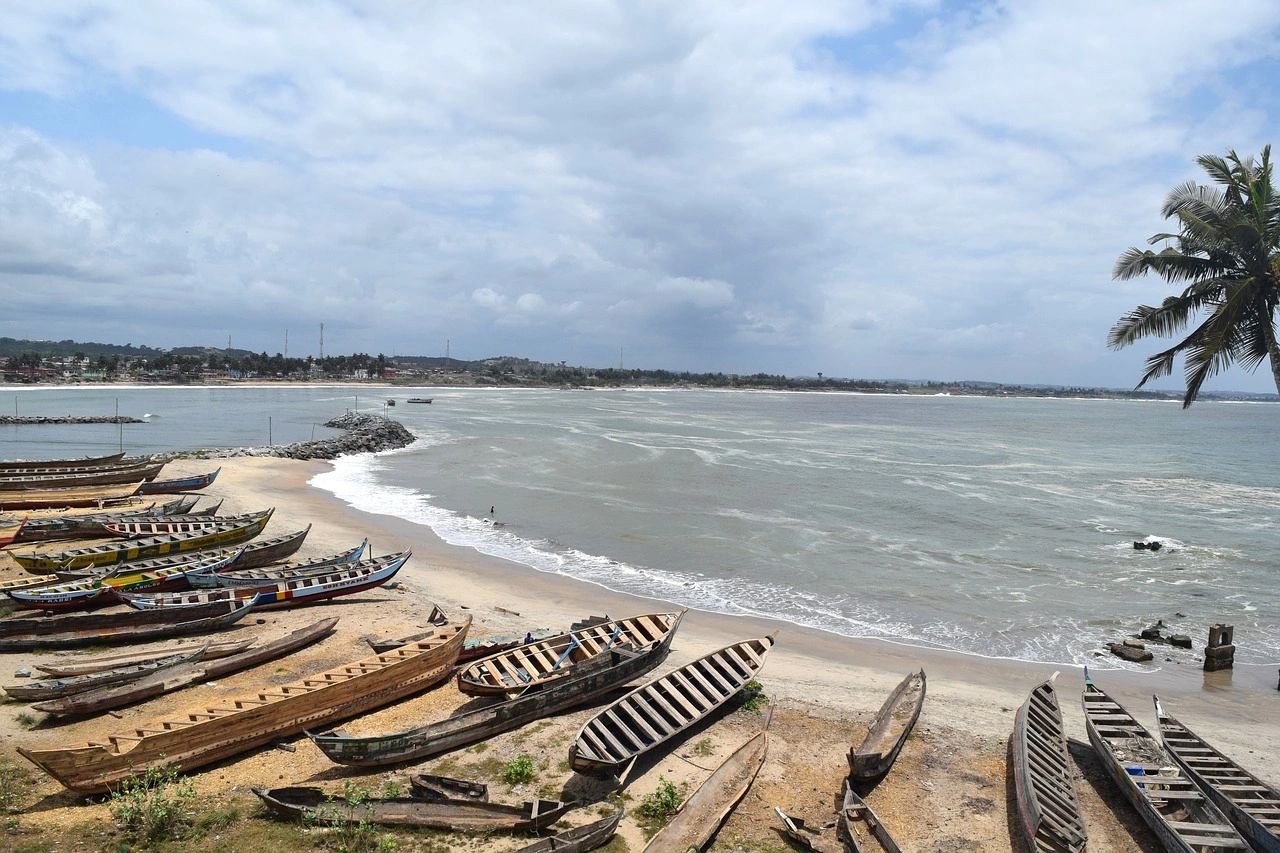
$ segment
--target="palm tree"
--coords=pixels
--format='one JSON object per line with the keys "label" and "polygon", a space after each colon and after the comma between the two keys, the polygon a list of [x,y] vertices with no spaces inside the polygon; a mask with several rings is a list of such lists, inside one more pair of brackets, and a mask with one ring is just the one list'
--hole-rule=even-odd
{"label": "palm tree", "polygon": [[1148,243],[1167,243],[1160,252],[1130,248],[1115,261],[1114,279],[1127,280],[1153,271],[1172,284],[1186,285],[1180,294],[1166,297],[1159,307],[1141,305],[1122,317],[1109,332],[1108,346],[1119,350],[1145,337],[1179,335],[1200,311],[1208,315],[1177,344],[1148,358],[1139,386],[1172,373],[1175,356],[1184,355],[1186,392],[1182,407],[1193,404],[1205,379],[1237,364],[1251,372],[1267,358],[1280,393],[1280,348],[1277,344],[1274,313],[1280,298],[1280,199],[1273,184],[1269,145],[1258,162],[1229,151],[1226,158],[1204,154],[1196,161],[1220,188],[1188,182],[1172,190],[1164,205],[1163,216],[1178,220],[1179,232],[1155,234]]}

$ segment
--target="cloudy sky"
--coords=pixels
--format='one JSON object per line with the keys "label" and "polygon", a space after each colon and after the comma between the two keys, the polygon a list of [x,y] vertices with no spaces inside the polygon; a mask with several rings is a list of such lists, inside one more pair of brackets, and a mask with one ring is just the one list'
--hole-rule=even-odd
{"label": "cloudy sky", "polygon": [[[74,3],[57,0],[6,0],[0,47],[0,335],[176,345],[233,345],[274,352],[315,353],[322,321],[328,350],[441,355],[448,339],[456,357],[510,354],[581,364],[635,366],[853,376],[1132,385],[1155,342],[1117,354],[1105,349],[1106,331],[1122,312],[1166,293],[1160,280],[1110,281],[1115,256],[1165,227],[1158,210],[1171,187],[1196,176],[1195,155],[1280,142],[1276,14],[1273,2],[1139,2],[772,2],[401,3],[390,0]],[[1219,379],[1214,388],[1270,389],[1267,370]]]}

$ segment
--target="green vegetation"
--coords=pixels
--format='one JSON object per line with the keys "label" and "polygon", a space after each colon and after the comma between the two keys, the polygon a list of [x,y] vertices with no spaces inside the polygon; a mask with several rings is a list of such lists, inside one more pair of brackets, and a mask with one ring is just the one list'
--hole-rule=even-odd
{"label": "green vegetation", "polygon": [[533,761],[528,755],[521,753],[505,765],[502,771],[502,780],[510,785],[524,784],[534,781],[536,775]]}
{"label": "green vegetation", "polygon": [[21,813],[31,779],[25,770],[6,761],[0,761],[0,824],[8,833],[17,830],[18,820],[17,815]]}
{"label": "green vegetation", "polygon": [[702,738],[694,744],[691,751],[696,756],[703,757],[707,757],[713,754],[714,750],[712,742],[710,738]]}
{"label": "green vegetation", "polygon": [[39,721],[36,717],[29,713],[24,711],[17,714],[15,718],[16,722],[24,729],[30,729],[35,727]]}
{"label": "green vegetation", "polygon": [[642,798],[636,811],[640,824],[650,836],[663,826],[679,809],[684,797],[684,786],[678,787],[664,776],[660,776],[656,789]]}
{"label": "green vegetation", "polygon": [[383,791],[377,794],[353,780],[344,780],[341,796],[329,798],[328,802],[317,810],[317,814],[309,822],[328,826],[323,838],[325,844],[340,853],[385,853],[396,849],[397,843],[392,836],[381,832],[370,819],[373,810],[371,804],[376,800],[394,796],[398,787],[384,787]]}
{"label": "green vegetation", "polygon": [[762,684],[758,681],[753,679],[747,683],[741,692],[738,707],[739,709],[759,714],[768,703],[768,696],[764,693]]}
{"label": "green vegetation", "polygon": [[195,796],[194,787],[189,779],[178,776],[174,768],[152,768],[141,775],[125,780],[118,789],[111,794],[109,805],[110,813],[128,839],[137,846],[148,847],[164,841],[180,839],[188,833],[192,825]]}
{"label": "green vegetation", "polygon": [[1118,350],[1149,336],[1164,337],[1180,335],[1200,312],[1208,315],[1177,344],[1149,357],[1138,387],[1172,372],[1176,356],[1184,356],[1185,384],[1184,409],[1197,400],[1203,381],[1236,364],[1250,371],[1268,359],[1277,388],[1280,392],[1280,350],[1273,325],[1275,308],[1280,301],[1280,199],[1273,184],[1269,145],[1258,162],[1230,150],[1225,158],[1205,154],[1196,161],[1218,188],[1188,182],[1173,189],[1162,208],[1163,217],[1177,221],[1177,233],[1157,233],[1147,242],[1165,245],[1159,252],[1130,248],[1116,260],[1114,278],[1125,281],[1152,272],[1180,288],[1180,292],[1165,298],[1158,307],[1141,305],[1122,317],[1109,333],[1108,346]]}

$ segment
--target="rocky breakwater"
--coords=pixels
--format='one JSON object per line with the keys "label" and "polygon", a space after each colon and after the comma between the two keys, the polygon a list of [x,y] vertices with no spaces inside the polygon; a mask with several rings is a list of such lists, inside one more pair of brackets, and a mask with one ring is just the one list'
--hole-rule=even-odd
{"label": "rocky breakwater", "polygon": [[350,412],[324,423],[326,427],[343,430],[344,435],[286,445],[214,449],[170,454],[153,457],[158,459],[197,458],[275,457],[303,460],[326,460],[349,454],[383,451],[405,447],[415,441],[415,436],[399,422],[378,414]]}
{"label": "rocky breakwater", "polygon": [[52,425],[75,424],[141,424],[147,421],[127,416],[71,416],[0,416],[0,425]]}

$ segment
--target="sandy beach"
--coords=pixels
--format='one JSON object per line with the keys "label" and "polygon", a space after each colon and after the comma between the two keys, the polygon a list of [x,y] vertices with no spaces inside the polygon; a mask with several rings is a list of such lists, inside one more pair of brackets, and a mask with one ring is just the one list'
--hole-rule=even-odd
{"label": "sandy beach", "polygon": [[[787,624],[690,611],[660,673],[735,640],[780,632],[760,679],[775,707],[768,760],[754,786],[721,831],[713,850],[784,850],[772,810],[775,805],[812,822],[828,820],[846,768],[845,754],[894,685],[911,669],[926,668],[929,695],[919,723],[891,773],[867,798],[906,851],[1003,851],[1013,849],[1005,747],[1015,710],[1032,687],[1052,672],[1047,666],[924,650],[880,641],[844,638]],[[254,458],[226,460],[209,497],[225,497],[224,514],[277,507],[268,535],[313,525],[300,558],[335,552],[369,537],[375,554],[411,546],[414,556],[395,584],[320,607],[266,612],[230,633],[268,639],[326,616],[341,617],[333,637],[277,662],[104,716],[65,723],[40,719],[30,729],[17,718],[25,706],[10,701],[0,716],[0,757],[26,767],[15,748],[78,743],[231,698],[270,683],[282,683],[369,655],[363,636],[400,636],[422,629],[434,604],[452,617],[473,616],[472,638],[563,629],[590,613],[618,616],[674,609],[662,602],[626,595],[446,545],[424,526],[354,510],[307,482],[327,464]],[[293,752],[267,747],[192,773],[198,793],[258,816],[252,785],[318,784],[334,790],[346,778],[368,779],[375,785],[422,770],[486,780],[495,800],[517,802],[534,794],[599,798],[609,789],[571,776],[566,755],[575,732],[593,712],[588,708],[553,718],[440,758],[374,773],[332,765],[304,736],[292,739]],[[1274,667],[1243,667],[1209,675],[1188,664],[1167,664],[1154,674],[1102,670],[1096,679],[1146,724],[1153,723],[1150,694],[1157,691],[1176,715],[1249,769],[1275,782],[1274,761],[1280,754],[1280,699]],[[84,803],[34,768],[18,848],[98,849],[111,844],[112,826],[105,804]],[[734,711],[663,754],[628,783],[625,802],[632,807],[664,777],[691,789],[762,724],[760,714]],[[1078,786],[1094,850],[1157,850],[1155,839],[1113,788],[1085,743],[1072,750],[1083,777]],[[466,698],[451,683],[343,725],[352,734],[385,733],[443,718]],[[516,850],[525,840],[421,834],[399,838],[400,849]],[[1067,670],[1057,682],[1070,735],[1083,742],[1079,670]],[[513,792],[497,778],[501,766],[521,752],[532,756],[539,771],[536,781]],[[12,683],[14,671],[32,662],[73,653],[0,654],[0,683]],[[195,849],[236,849],[234,841],[255,818],[186,845]],[[642,850],[644,833],[630,815],[609,850]],[[273,827],[272,844],[313,847],[299,827]],[[166,469],[175,476],[204,471],[208,462],[179,462]],[[572,822],[584,822],[596,813],[586,809]],[[10,564],[0,578],[18,573]]]}

